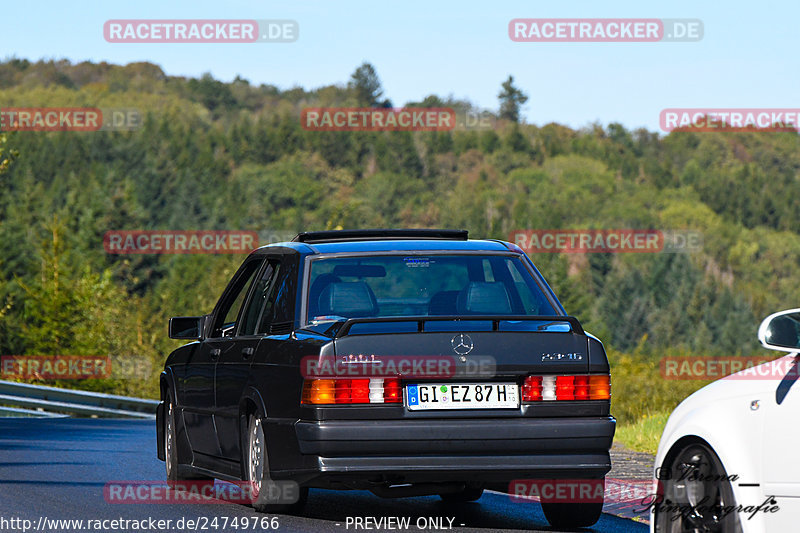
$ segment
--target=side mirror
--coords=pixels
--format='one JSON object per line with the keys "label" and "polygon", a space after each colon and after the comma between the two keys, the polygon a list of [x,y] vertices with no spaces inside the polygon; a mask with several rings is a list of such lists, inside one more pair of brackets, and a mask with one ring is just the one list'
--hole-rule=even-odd
{"label": "side mirror", "polygon": [[763,320],[758,331],[758,339],[763,346],[769,349],[787,352],[796,352],[800,351],[800,309],[792,309],[772,314]]}
{"label": "side mirror", "polygon": [[171,339],[202,340],[206,316],[200,317],[173,317],[169,319],[169,336]]}

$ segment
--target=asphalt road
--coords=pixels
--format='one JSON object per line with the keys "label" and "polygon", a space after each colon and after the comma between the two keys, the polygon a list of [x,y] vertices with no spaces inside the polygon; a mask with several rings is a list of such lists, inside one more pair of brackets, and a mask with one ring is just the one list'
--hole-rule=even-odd
{"label": "asphalt road", "polygon": [[[271,523],[247,506],[228,503],[208,504],[118,504],[105,502],[103,488],[109,481],[164,480],[164,465],[155,456],[155,430],[153,421],[94,419],[42,419],[0,418],[0,532],[33,531],[61,532],[66,531],[181,531],[186,530],[234,532],[260,530]],[[272,525],[284,532],[390,531],[375,527],[382,518],[410,519],[410,526],[404,531],[429,531],[454,529],[460,531],[551,531],[537,503],[516,503],[503,494],[487,493],[476,503],[448,506],[435,497],[382,500],[368,492],[312,490],[303,516],[276,515]],[[590,531],[627,532],[647,532],[647,525],[606,514]],[[172,520],[152,527],[155,523],[91,523],[87,520],[143,520]],[[198,521],[195,528],[179,527],[179,519]],[[356,530],[354,517],[371,517]],[[84,520],[80,523],[52,523],[58,520]],[[423,526],[442,523],[441,529]]]}

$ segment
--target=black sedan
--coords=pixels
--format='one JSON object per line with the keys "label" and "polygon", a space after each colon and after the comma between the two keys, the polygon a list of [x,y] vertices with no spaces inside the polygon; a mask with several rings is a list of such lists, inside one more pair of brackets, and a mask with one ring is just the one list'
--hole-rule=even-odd
{"label": "black sedan", "polygon": [[[610,413],[609,364],[602,344],[565,311],[531,260],[514,244],[491,240],[469,240],[464,230],[356,230],[300,233],[293,241],[258,248],[245,259],[210,314],[200,317],[177,317],[170,320],[170,337],[193,340],[170,354],[161,377],[161,403],[158,410],[158,451],[171,482],[215,478],[252,484],[252,504],[261,511],[300,510],[310,487],[333,489],[366,489],[385,497],[438,494],[452,502],[477,500],[486,488],[509,491],[509,484],[549,479],[602,481],[610,468],[609,452],[616,424]],[[544,513],[555,527],[591,525],[600,517],[603,491],[598,499],[543,500]]]}

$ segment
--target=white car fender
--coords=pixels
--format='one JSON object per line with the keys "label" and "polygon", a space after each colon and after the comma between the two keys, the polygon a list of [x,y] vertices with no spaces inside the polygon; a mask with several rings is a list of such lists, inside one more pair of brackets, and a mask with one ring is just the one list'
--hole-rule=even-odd
{"label": "white car fender", "polygon": [[[667,455],[681,439],[688,437],[701,438],[712,448],[719,458],[728,476],[735,475],[739,478],[731,484],[737,504],[758,505],[763,501],[760,487],[739,487],[740,483],[757,483],[761,478],[761,429],[763,421],[759,411],[750,409],[750,404],[756,389],[763,387],[763,383],[723,379],[704,387],[687,398],[671,414],[661,438],[654,467],[654,477],[658,476],[658,468],[662,466]],[[748,520],[746,515],[740,515],[744,533],[764,532],[763,513],[758,513]],[[653,516],[651,511],[651,532],[653,529]]]}

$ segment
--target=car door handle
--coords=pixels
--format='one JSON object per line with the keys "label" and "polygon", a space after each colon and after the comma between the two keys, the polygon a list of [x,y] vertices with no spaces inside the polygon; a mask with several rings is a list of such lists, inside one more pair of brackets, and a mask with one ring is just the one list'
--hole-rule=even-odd
{"label": "car door handle", "polygon": [[253,355],[254,351],[254,347],[245,347],[247,348],[243,348],[241,352],[244,359],[245,358],[246,359]]}
{"label": "car door handle", "polygon": [[215,360],[219,357],[221,353],[221,349],[219,348],[214,348],[210,350],[210,355],[212,360]]}

